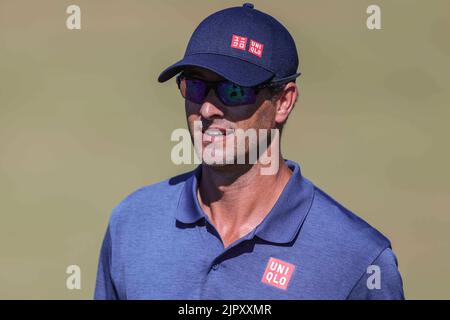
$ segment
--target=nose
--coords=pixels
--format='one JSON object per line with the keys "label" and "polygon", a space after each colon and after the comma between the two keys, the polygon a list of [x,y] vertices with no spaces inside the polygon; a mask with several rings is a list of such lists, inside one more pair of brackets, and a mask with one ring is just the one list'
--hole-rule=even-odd
{"label": "nose", "polygon": [[215,117],[216,117],[220,118],[224,116],[224,114],[221,109],[217,107],[220,103],[214,91],[215,90],[210,89],[200,109],[200,113],[203,118],[209,120]]}

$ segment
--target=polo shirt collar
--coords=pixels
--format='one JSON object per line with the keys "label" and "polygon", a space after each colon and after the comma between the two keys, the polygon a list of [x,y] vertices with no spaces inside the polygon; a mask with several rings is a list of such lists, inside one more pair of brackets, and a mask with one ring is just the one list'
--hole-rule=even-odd
{"label": "polo shirt collar", "polygon": [[[262,239],[270,242],[283,244],[292,242],[298,233],[308,213],[312,203],[314,191],[314,187],[312,183],[301,175],[300,166],[293,161],[285,160],[287,165],[292,171],[292,175],[289,180],[276,203],[264,219],[252,232],[252,234]],[[196,222],[206,216],[200,206],[197,196],[198,183],[201,176],[201,164],[192,173],[192,174],[186,181],[181,193],[176,214],[176,219],[183,223],[191,224]]]}
{"label": "polo shirt collar", "polygon": [[193,172],[192,170],[190,177],[186,180],[183,189],[182,187],[180,198],[178,204],[176,215],[176,219],[181,222],[187,224],[191,224],[196,222],[202,218],[205,218],[206,216],[201,208],[197,197],[197,193],[198,183],[200,179],[201,175],[201,165],[199,165]]}

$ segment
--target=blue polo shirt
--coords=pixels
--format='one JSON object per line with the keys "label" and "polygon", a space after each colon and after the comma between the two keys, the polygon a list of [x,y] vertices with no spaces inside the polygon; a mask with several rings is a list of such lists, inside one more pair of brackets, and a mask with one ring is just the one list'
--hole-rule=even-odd
{"label": "blue polo shirt", "polygon": [[113,209],[101,249],[94,298],[99,299],[404,299],[402,281],[397,266],[397,261],[388,239],[361,219],[337,202],[302,175],[298,164],[292,161],[285,160],[293,173],[275,205],[262,222],[252,231],[225,249],[218,233],[200,207],[197,197],[197,188],[201,173],[201,165],[192,171],[156,184],[142,187],[128,196]]}

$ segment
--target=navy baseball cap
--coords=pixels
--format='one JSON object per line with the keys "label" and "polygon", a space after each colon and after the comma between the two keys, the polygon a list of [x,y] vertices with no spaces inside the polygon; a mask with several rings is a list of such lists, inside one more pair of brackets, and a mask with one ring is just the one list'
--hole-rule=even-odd
{"label": "navy baseball cap", "polygon": [[267,14],[255,9],[252,3],[246,3],[242,6],[224,9],[209,16],[202,21],[191,36],[183,59],[170,66],[159,75],[158,82],[165,82],[182,71],[189,66],[195,66],[208,69],[228,80],[242,86],[255,86],[269,81],[274,82],[283,82],[292,81],[301,74],[297,72],[299,61],[295,42],[286,28],[274,18]]}

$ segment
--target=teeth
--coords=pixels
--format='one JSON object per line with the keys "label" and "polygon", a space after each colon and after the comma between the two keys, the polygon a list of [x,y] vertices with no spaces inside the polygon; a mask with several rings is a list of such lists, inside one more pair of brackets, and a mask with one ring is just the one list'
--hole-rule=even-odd
{"label": "teeth", "polygon": [[212,136],[220,136],[224,134],[220,131],[221,130],[216,129],[209,129],[205,131],[206,134]]}

